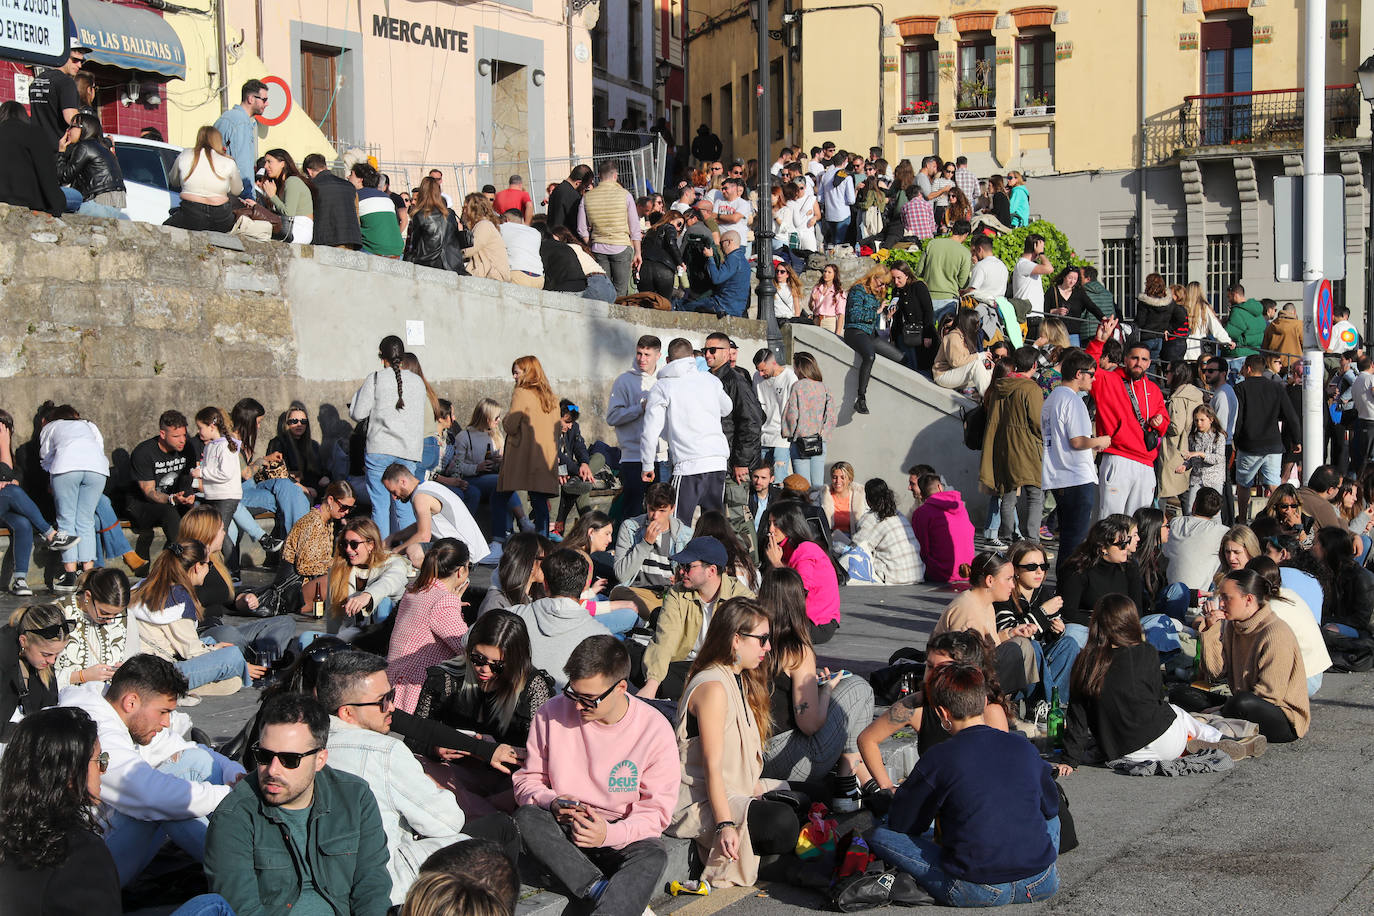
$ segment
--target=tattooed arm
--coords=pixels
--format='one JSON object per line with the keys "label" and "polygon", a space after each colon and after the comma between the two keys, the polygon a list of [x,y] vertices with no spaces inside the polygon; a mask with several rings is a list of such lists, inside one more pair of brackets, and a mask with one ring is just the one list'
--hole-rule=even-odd
{"label": "tattooed arm", "polygon": [[797,729],[807,735],[814,735],[825,723],[829,707],[829,688],[819,686],[814,652],[808,648],[802,659],[789,673],[792,680],[792,691],[791,702]]}
{"label": "tattooed arm", "polygon": [[885,714],[866,727],[857,739],[858,747],[864,763],[880,788],[891,789],[894,785],[883,763],[880,748],[881,743],[902,729],[919,730],[922,712],[920,694],[909,694],[892,705]]}

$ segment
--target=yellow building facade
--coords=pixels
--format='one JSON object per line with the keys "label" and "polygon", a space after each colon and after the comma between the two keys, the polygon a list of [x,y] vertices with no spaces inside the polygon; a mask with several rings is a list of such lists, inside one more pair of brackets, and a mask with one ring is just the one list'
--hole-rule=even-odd
{"label": "yellow building facade", "polygon": [[[1144,273],[1159,271],[1172,283],[1199,280],[1215,303],[1231,282],[1242,281],[1248,294],[1298,300],[1301,286],[1274,278],[1272,213],[1274,177],[1301,174],[1305,4],[1288,0],[1118,0],[1025,4],[977,0],[898,0],[873,4],[775,0],[769,14],[790,111],[769,152],[786,141],[809,149],[829,141],[854,152],[880,145],[889,162],[965,156],[980,177],[1017,169],[1028,175],[1032,214],[1059,223],[1081,255],[1098,262],[1119,300],[1133,299]],[[1358,315],[1363,311],[1370,136],[1368,107],[1359,94],[1354,70],[1374,49],[1374,8],[1364,13],[1360,0],[1328,0],[1322,39],[1325,52],[1326,172],[1344,179],[1345,286],[1337,291]],[[689,9],[689,99],[693,123],[708,123],[736,155],[754,156],[757,138],[726,93],[755,68],[754,33],[746,14],[730,20],[731,0],[710,0]]]}

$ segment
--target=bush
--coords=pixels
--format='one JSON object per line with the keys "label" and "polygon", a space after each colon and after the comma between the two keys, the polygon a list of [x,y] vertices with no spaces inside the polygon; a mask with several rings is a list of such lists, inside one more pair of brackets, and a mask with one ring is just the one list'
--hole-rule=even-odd
{"label": "bush", "polygon": [[1089,262],[1078,257],[1072,248],[1066,235],[1050,222],[1039,219],[1027,226],[1018,228],[994,239],[994,254],[1007,266],[1009,271],[1014,271],[1016,263],[1023,253],[1026,239],[1029,235],[1036,234],[1045,237],[1045,254],[1055,269],[1055,273],[1043,276],[1042,283],[1047,289],[1059,271],[1071,264],[1083,265]]}

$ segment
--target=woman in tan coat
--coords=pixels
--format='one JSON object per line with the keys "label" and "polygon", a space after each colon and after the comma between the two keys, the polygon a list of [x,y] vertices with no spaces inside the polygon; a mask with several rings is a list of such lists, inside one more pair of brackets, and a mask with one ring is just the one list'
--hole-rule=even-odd
{"label": "woman in tan coat", "polygon": [[463,200],[462,221],[472,234],[473,245],[463,250],[466,268],[471,276],[495,279],[509,282],[510,278],[507,250],[499,230],[499,220],[490,203],[482,193],[471,193]]}
{"label": "woman in tan coat", "polygon": [[703,643],[693,664],[682,697],[676,729],[683,771],[678,803],[666,834],[695,840],[706,864],[702,877],[713,886],[749,886],[756,883],[761,856],[791,852],[796,846],[800,825],[792,806],[766,798],[766,792],[787,786],[783,781],[763,778],[763,746],[771,734],[769,669],[762,664],[771,646],[769,615],[755,598],[737,597],[723,601],[711,618]]}
{"label": "woman in tan coat", "polygon": [[[559,403],[536,356],[528,355],[519,358],[511,365],[515,386],[510,407],[502,422],[506,438],[504,455],[497,482],[497,499],[504,503],[514,491],[526,491],[531,502],[533,523],[540,534],[547,537],[549,524],[549,500],[561,490],[557,462],[557,431],[560,418]],[[493,532],[493,536],[504,535],[505,531]]]}
{"label": "woman in tan coat", "polygon": [[1181,474],[1177,470],[1184,465],[1183,453],[1188,450],[1188,441],[1194,410],[1204,403],[1203,391],[1195,385],[1194,363],[1187,361],[1177,361],[1173,365],[1170,375],[1171,394],[1168,400],[1168,411],[1172,421],[1168,432],[1161,437],[1160,448],[1158,495],[1161,499],[1180,496],[1188,491],[1192,471],[1185,467]]}

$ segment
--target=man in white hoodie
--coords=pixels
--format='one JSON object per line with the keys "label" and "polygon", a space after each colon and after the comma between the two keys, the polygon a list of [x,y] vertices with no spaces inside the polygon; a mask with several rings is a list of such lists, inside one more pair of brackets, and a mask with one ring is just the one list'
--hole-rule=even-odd
{"label": "man in white hoodie", "polygon": [[101,779],[101,807],[107,826],[104,839],[117,866],[121,887],[128,884],[143,871],[167,838],[198,862],[203,861],[208,818],[245,771],[241,766],[210,749],[185,739],[191,723],[185,714],[174,712],[178,699],[187,693],[187,681],[171,662],[148,654],[138,654],[121,663],[102,696],[97,685],[69,687],[60,694],[60,705],[81,708],[97,723],[101,749],[109,755],[108,768]]}
{"label": "man in white hoodie", "polygon": [[[652,335],[643,335],[637,342],[633,368],[621,374],[613,384],[607,408],[606,422],[616,429],[620,450],[620,478],[623,489],[622,518],[632,518],[642,513],[645,484],[643,478],[644,454],[641,450],[641,435],[648,396],[656,381],[657,365],[662,349],[661,339]],[[653,463],[659,447],[657,442],[649,460]]]}
{"label": "man in white hoodie", "polygon": [[528,630],[532,665],[552,676],[559,691],[568,684],[564,668],[573,649],[585,638],[596,635],[610,635],[611,631],[588,612],[581,602],[581,596],[592,582],[592,568],[587,556],[580,551],[559,549],[548,554],[540,564],[548,596],[526,605],[513,606],[508,609],[523,620]]}
{"label": "man in white hoodie", "polygon": [[772,349],[762,348],[755,353],[753,360],[756,370],[752,379],[756,394],[764,412],[761,432],[763,460],[772,467],[774,479],[780,480],[789,475],[791,467],[790,441],[781,435],[782,414],[792,387],[798,379],[792,367],[778,363]]}
{"label": "man in white hoodie", "polygon": [[[718,378],[698,368],[691,341],[677,337],[669,345],[667,366],[658,373],[657,381],[646,402],[640,441],[641,455],[651,452],[661,434],[666,429],[677,491],[677,516],[684,525],[692,525],[696,509],[724,511],[724,492],[729,446],[720,421],[732,412],[734,406]],[[653,470],[643,470],[642,480],[647,483],[654,479]]]}

